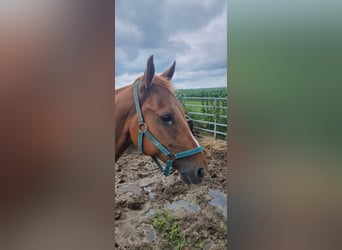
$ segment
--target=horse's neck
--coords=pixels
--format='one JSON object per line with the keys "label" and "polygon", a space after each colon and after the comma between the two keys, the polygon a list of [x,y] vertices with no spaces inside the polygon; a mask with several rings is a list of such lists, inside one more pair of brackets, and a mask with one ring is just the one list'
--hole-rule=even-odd
{"label": "horse's neck", "polygon": [[130,86],[115,92],[115,111],[114,115],[115,121],[115,163],[119,159],[124,152],[132,142],[130,137],[129,126],[129,119],[131,115],[134,110],[133,95],[133,86]]}

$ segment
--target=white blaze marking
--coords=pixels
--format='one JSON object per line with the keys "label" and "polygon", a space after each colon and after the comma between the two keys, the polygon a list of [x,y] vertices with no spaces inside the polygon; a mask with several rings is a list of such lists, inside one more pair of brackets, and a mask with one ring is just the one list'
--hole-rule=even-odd
{"label": "white blaze marking", "polygon": [[195,142],[198,148],[200,146],[198,142],[191,132],[190,130],[191,136]]}

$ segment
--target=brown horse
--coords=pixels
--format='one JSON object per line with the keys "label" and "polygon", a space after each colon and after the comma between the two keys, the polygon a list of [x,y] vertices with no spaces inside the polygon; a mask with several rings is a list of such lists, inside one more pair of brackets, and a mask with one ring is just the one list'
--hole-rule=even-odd
{"label": "brown horse", "polygon": [[[193,136],[187,123],[183,109],[173,93],[173,87],[170,81],[175,71],[175,61],[170,68],[160,75],[155,75],[155,70],[153,60],[153,55],[151,55],[147,62],[147,66],[143,75],[139,77],[131,84],[115,91],[115,161],[117,161],[130,144],[134,144],[137,149],[142,153],[159,159],[167,164],[166,168],[171,167],[179,171],[184,182],[196,184],[201,182],[205,174],[205,169],[207,169],[207,162],[201,147]],[[163,174],[168,175],[168,168]]]}

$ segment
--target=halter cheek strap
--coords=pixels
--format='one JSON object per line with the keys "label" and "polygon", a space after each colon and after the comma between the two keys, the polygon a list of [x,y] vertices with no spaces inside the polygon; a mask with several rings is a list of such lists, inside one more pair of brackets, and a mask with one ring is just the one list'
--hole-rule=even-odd
{"label": "halter cheek strap", "polygon": [[149,132],[147,124],[144,121],[141,109],[138,93],[140,80],[137,80],[134,86],[134,97],[135,105],[138,117],[138,129],[139,127],[138,136],[138,150],[140,154],[144,154],[143,149],[143,143],[144,135],[167,157],[168,159],[164,170],[156,157],[152,156],[153,161],[156,163],[161,172],[163,172],[165,176],[169,175],[172,165],[174,160],[187,157],[192,155],[197,154],[203,151],[203,149],[201,146],[185,151],[180,152],[173,154],[164,146]]}

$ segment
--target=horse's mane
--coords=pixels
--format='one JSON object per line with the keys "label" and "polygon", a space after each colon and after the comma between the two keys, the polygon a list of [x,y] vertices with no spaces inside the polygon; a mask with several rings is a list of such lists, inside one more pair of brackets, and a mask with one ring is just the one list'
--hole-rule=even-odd
{"label": "horse's mane", "polygon": [[125,86],[124,86],[120,88],[116,89],[115,90],[115,94],[118,94],[127,88],[131,86],[129,85]]}

